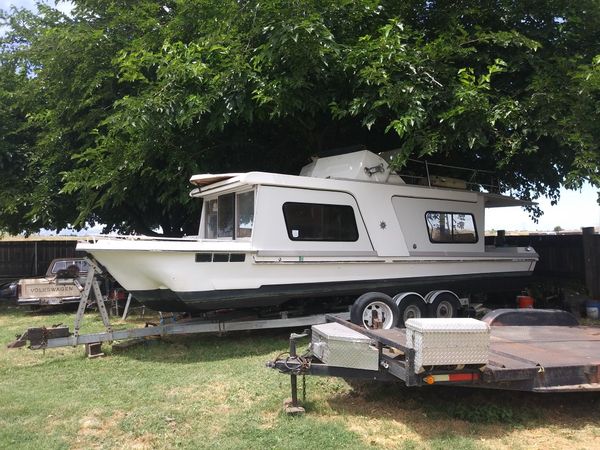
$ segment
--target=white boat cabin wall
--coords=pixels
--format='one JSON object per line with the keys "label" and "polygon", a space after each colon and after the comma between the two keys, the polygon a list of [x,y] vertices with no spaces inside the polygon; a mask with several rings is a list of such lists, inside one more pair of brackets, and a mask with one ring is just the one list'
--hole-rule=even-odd
{"label": "white boat cabin wall", "polygon": [[[429,256],[451,253],[481,253],[485,252],[484,233],[484,196],[475,192],[438,189],[407,185],[397,181],[391,185],[383,179],[372,181],[366,179],[357,181],[344,178],[331,178],[301,177],[254,172],[245,174],[232,174],[230,178],[193,192],[192,196],[203,196],[204,207],[198,236],[204,240],[212,239],[250,242],[257,256],[300,257],[310,258],[327,256],[343,258]],[[366,174],[364,164],[356,164],[361,171],[352,170],[352,175]],[[344,155],[345,162],[339,168],[354,167],[349,162],[351,155]],[[304,168],[303,173],[313,174],[310,169]],[[320,174],[332,172],[321,169]]]}

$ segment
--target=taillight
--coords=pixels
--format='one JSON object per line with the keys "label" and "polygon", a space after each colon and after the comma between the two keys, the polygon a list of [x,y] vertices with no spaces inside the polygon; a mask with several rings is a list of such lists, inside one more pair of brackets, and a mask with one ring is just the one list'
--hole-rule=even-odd
{"label": "taillight", "polygon": [[431,385],[437,382],[473,382],[479,380],[479,374],[475,373],[451,373],[449,374],[443,374],[433,375],[431,374],[424,377],[423,381],[427,384]]}

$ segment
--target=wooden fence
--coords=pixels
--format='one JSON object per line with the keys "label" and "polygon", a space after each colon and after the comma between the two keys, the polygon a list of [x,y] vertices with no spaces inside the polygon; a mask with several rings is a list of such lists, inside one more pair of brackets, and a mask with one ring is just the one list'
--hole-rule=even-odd
{"label": "wooden fence", "polygon": [[[595,234],[593,228],[584,228],[582,233],[551,235],[538,235],[508,236],[504,238],[506,245],[513,246],[532,246],[540,256],[534,272],[534,276],[541,279],[550,279],[558,281],[569,280],[585,285],[591,298],[600,300],[600,234]],[[493,244],[497,239],[493,237],[486,237],[486,244]]]}
{"label": "wooden fence", "polygon": [[21,241],[0,241],[0,280],[12,280],[32,276],[40,276],[45,274],[50,262],[55,258],[68,257],[83,256],[84,252],[78,252],[75,250],[76,244],[76,240],[25,240]]}
{"label": "wooden fence", "polygon": [[[583,245],[582,234],[543,235],[533,235],[505,236],[506,246],[519,246],[523,247],[532,246],[539,255],[539,260],[533,273],[538,277],[567,279],[584,282],[585,278],[584,247]],[[486,244],[494,244],[495,238],[493,237],[486,237]],[[593,235],[596,240],[600,242],[600,235]]]}

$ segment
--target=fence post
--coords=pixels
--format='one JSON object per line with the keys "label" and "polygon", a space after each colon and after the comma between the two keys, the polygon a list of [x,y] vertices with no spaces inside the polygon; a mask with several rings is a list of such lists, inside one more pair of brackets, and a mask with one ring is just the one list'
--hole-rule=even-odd
{"label": "fence post", "polygon": [[584,258],[584,265],[586,284],[590,298],[594,300],[600,300],[600,245],[597,244],[600,242],[600,235],[594,235],[594,227],[584,227],[582,230],[582,238]]}

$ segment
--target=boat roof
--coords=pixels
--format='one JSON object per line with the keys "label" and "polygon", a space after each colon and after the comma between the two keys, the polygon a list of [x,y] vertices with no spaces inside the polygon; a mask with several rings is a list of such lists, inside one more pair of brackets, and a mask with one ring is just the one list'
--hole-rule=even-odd
{"label": "boat roof", "polygon": [[536,202],[528,200],[523,200],[499,194],[491,193],[483,193],[484,200],[486,208],[504,207],[519,206],[532,206],[537,204]]}
{"label": "boat roof", "polygon": [[190,178],[190,182],[195,185],[200,187],[209,185],[217,183],[221,181],[226,180],[242,175],[242,173],[226,173],[224,174],[203,174],[195,175]]}
{"label": "boat roof", "polygon": [[357,185],[375,185],[392,188],[400,195],[437,199],[450,199],[459,201],[476,202],[481,195],[484,199],[485,207],[490,208],[516,206],[526,206],[536,204],[530,201],[521,200],[499,194],[478,192],[474,191],[415,185],[406,185],[390,184],[349,179],[321,178],[263,172],[249,172],[245,173],[210,174],[194,175],[189,181],[198,187],[189,192],[191,197],[202,197],[227,191],[238,190],[246,186],[261,185],[281,186],[298,188],[353,192],[357,189]]}

